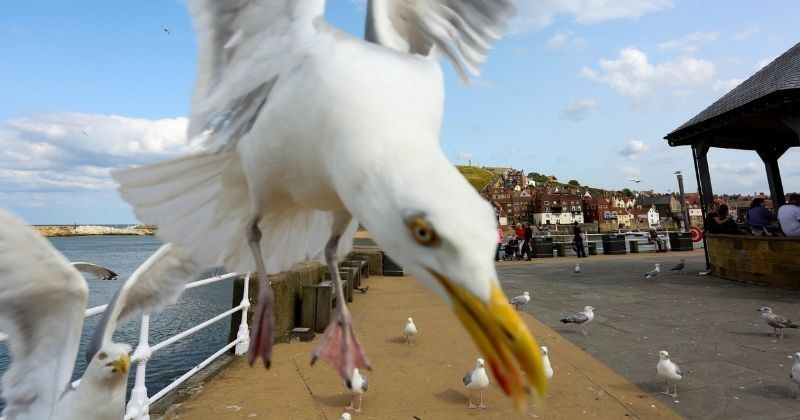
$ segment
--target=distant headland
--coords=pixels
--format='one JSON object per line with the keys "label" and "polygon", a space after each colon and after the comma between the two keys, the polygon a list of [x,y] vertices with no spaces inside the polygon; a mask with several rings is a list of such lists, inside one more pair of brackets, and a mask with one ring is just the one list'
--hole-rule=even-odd
{"label": "distant headland", "polygon": [[154,235],[156,231],[156,227],[152,225],[135,225],[122,228],[118,227],[95,225],[66,225],[62,226],[34,226],[43,236],[48,237],[90,236],[91,235]]}

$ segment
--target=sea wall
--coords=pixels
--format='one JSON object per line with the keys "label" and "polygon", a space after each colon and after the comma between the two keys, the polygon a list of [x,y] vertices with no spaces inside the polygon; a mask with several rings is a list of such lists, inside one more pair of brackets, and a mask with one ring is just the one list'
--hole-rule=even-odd
{"label": "sea wall", "polygon": [[729,235],[710,234],[707,236],[709,257],[712,273],[717,276],[733,280],[796,289],[800,289],[800,239],[784,237],[764,237]]}

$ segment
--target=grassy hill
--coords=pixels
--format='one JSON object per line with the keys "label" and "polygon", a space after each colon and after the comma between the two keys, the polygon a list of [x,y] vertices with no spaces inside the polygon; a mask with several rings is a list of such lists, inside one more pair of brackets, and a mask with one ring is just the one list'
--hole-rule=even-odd
{"label": "grassy hill", "polygon": [[462,166],[456,165],[457,168],[462,174],[478,192],[482,191],[489,183],[493,178],[494,175],[489,171],[478,167],[470,166]]}

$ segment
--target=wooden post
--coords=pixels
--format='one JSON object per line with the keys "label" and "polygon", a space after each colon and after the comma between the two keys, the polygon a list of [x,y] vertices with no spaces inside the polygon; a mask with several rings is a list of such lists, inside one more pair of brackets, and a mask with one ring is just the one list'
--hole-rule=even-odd
{"label": "wooden post", "polygon": [[773,208],[776,212],[781,205],[785,204],[785,197],[778,163],[778,159],[784,154],[788,147],[784,146],[766,146],[758,149],[757,152],[764,163],[773,204]]}

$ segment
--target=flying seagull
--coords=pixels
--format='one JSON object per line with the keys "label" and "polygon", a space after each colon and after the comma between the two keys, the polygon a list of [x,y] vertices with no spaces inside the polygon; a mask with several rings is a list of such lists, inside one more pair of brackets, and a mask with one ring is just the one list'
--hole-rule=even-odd
{"label": "flying seagull", "polygon": [[[790,379],[796,384],[800,387],[800,352],[794,353],[794,363],[790,371]],[[800,394],[798,394],[797,399],[800,400]]]}
{"label": "flying seagull", "polygon": [[757,310],[757,312],[761,312],[762,319],[770,326],[774,328],[774,336],[777,336],[777,332],[780,328],[781,333],[780,338],[784,337],[783,328],[800,328],[800,325],[796,325],[791,321],[780,315],[774,314],[770,307],[763,307]]}
{"label": "flying seagull", "polygon": [[592,321],[594,317],[594,313],[593,312],[594,308],[590,306],[585,306],[584,310],[573,314],[567,317],[560,320],[560,322],[565,323],[574,323],[579,324],[581,331],[582,335],[588,335],[588,333],[584,331],[584,324]]}
{"label": "flying seagull", "polygon": [[[662,350],[658,353],[660,359],[657,365],[657,376],[665,381],[666,389],[663,394],[668,395],[673,397],[677,397],[677,381],[681,380],[683,375],[679,366],[670,360],[670,357],[667,351]],[[673,393],[669,393],[669,384],[671,381],[674,385],[674,389]]]}
{"label": "flying seagull", "polygon": [[170,34],[171,33],[169,29],[169,28],[166,27],[162,27],[162,31],[163,31],[168,34]]}
{"label": "flying seagull", "polygon": [[634,178],[629,178],[629,181],[631,181],[635,183],[640,183],[641,181],[640,179]]}
{"label": "flying seagull", "polygon": [[[484,365],[485,364],[484,359],[478,358],[476,361],[476,368],[472,371],[467,372],[464,376],[462,380],[469,394],[469,408],[472,409],[478,408],[483,409],[488,408],[488,405],[484,404],[482,396],[483,392],[489,385],[489,379],[486,373]],[[477,407],[472,401],[472,391],[480,391],[480,402]]]}
{"label": "flying seagull", "polygon": [[0,312],[0,327],[7,335],[12,363],[2,378],[2,395],[6,403],[2,416],[8,419],[46,419],[69,414],[83,419],[94,420],[123,417],[127,379],[130,366],[130,345],[105,341],[95,356],[90,359],[79,387],[73,388],[70,383],[78,350],[88,295],[88,287],[79,270],[109,278],[114,272],[86,263],[73,265],[44,238],[10,213],[0,207]]}
{"label": "flying seagull", "polygon": [[541,346],[540,349],[542,355],[545,372],[545,375],[548,380],[552,378],[554,373],[548,356],[549,352],[548,348],[545,346]]}
{"label": "flying seagull", "polygon": [[330,363],[343,379],[350,379],[354,367],[370,368],[342,296],[336,261],[349,251],[358,219],[385,251],[449,302],[484,354],[506,393],[523,409],[527,382],[540,394],[546,385],[537,344],[500,289],[492,257],[496,247],[496,223],[494,212],[447,159],[438,144],[443,115],[444,81],[437,57],[449,58],[464,81],[469,73],[477,74],[489,46],[501,37],[514,10],[509,0],[429,0],[410,2],[369,1],[365,42],[336,29],[324,20],[324,0],[256,0],[232,3],[209,0],[188,1],[198,38],[199,66],[192,99],[188,138],[204,140],[205,150],[169,161],[113,172],[123,198],[131,204],[140,222],[157,225],[160,238],[185,250],[189,258],[205,266],[224,266],[235,272],[258,272],[260,287],[249,356],[251,364],[259,356],[269,367],[274,333],[272,313],[275,298],[265,275],[286,270],[299,260],[320,257],[330,269],[338,287],[336,313],[312,358]]}
{"label": "flying seagull", "polygon": [[405,338],[407,343],[413,344],[413,336],[417,335],[417,329],[411,317],[409,317],[406,322],[404,326],[403,334]]}
{"label": "flying seagull", "polygon": [[[352,396],[350,405],[344,408],[347,411],[353,411],[360,414],[361,410],[363,394],[368,390],[368,380],[366,376],[360,374],[358,368],[355,368],[351,379],[345,382],[345,386],[350,390]],[[359,403],[357,408],[354,407],[354,399],[357,394],[359,397]]]}
{"label": "flying seagull", "polygon": [[650,279],[648,278],[653,278],[658,276],[660,273],[660,264],[655,264],[655,268],[652,270],[645,273],[644,277]]}
{"label": "flying seagull", "polygon": [[522,295],[515,296],[515,297],[509,300],[510,304],[514,305],[515,309],[519,309],[520,306],[524,306],[526,304],[531,300],[530,295],[528,291],[524,291]]}
{"label": "flying seagull", "polygon": [[685,268],[685,260],[681,258],[680,263],[679,263],[674,267],[669,270],[673,271],[677,271],[682,274]]}

